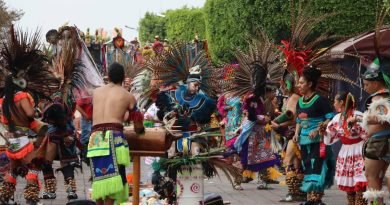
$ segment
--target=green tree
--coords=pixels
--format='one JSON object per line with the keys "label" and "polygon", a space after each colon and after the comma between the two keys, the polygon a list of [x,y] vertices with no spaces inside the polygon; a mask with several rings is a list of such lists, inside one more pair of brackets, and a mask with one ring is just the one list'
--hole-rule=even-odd
{"label": "green tree", "polygon": [[158,35],[161,39],[165,39],[166,37],[166,31],[165,18],[156,14],[149,12],[147,12],[144,17],[140,20],[139,25],[139,37],[142,43],[143,42],[153,42],[155,36]]}
{"label": "green tree", "polygon": [[204,13],[202,8],[190,8],[184,7],[180,9],[170,10],[166,11],[166,22],[167,36],[169,40],[181,40],[188,41],[193,40],[196,33],[200,40],[206,38],[205,31],[205,22]]}
{"label": "green tree", "polygon": [[23,13],[21,10],[12,10],[8,8],[3,0],[0,0],[0,29],[2,29],[10,25],[14,22],[18,20],[22,17]]}
{"label": "green tree", "polygon": [[[289,37],[289,28],[291,16],[291,12],[290,1],[284,0],[207,0],[204,7],[206,27],[206,34],[212,59],[217,62],[224,61],[228,62],[233,59],[231,51],[239,47],[242,48],[246,46],[246,41],[250,38],[260,29],[265,30],[268,35],[278,42]],[[317,34],[327,31],[337,35],[350,36],[355,35],[369,29],[373,29],[375,20],[375,15],[378,4],[383,1],[365,0],[358,1],[354,0],[311,0],[301,4],[303,7],[308,5],[309,1],[314,10],[313,15],[335,13],[335,15],[328,18],[315,28]],[[294,2],[298,4],[298,0]]]}

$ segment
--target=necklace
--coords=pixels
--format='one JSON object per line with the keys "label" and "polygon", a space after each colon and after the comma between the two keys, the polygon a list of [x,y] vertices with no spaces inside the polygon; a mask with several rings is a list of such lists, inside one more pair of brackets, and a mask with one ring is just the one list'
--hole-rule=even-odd
{"label": "necklace", "polygon": [[314,91],[313,94],[309,97],[307,99],[305,95],[303,98],[303,102],[306,103],[310,101],[311,101],[311,100],[316,94]]}

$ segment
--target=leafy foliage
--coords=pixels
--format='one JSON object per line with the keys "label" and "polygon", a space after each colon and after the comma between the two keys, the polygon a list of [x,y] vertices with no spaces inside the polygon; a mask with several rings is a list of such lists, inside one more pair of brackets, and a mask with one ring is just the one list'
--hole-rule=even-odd
{"label": "leafy foliage", "polygon": [[[278,42],[289,37],[291,16],[290,7],[291,1],[281,0],[268,1],[264,0],[237,0],[233,1],[227,0],[207,0],[204,8],[206,24],[206,32],[210,51],[213,61],[230,61],[234,59],[231,51],[240,48],[244,48],[249,45],[245,42],[260,29],[264,29],[271,38]],[[315,32],[319,34],[326,31],[330,31],[336,35],[350,36],[374,28],[375,15],[377,8],[382,2],[381,0],[374,1],[370,0],[354,1],[356,0],[310,0],[313,10],[319,14],[332,13],[336,14],[321,22],[319,26],[315,28]],[[307,1],[301,4],[307,6]],[[298,4],[298,0],[292,3]]]}
{"label": "leafy foliage", "polygon": [[184,8],[173,10],[167,10],[165,19],[149,12],[140,22],[140,37],[143,42],[152,40],[155,34],[166,37],[171,40],[183,40],[188,41],[193,39],[196,31],[201,39],[207,38],[211,56],[214,63],[218,63],[234,61],[233,51],[239,49],[246,49],[248,46],[247,40],[253,38],[259,30],[264,30],[269,37],[278,43],[283,39],[288,39],[291,32],[291,6],[293,3],[296,7],[300,2],[302,7],[306,7],[310,4],[314,13],[313,15],[319,14],[332,14],[318,25],[314,30],[314,35],[319,35],[325,32],[330,32],[331,35],[352,36],[367,30],[373,29],[375,24],[375,17],[377,10],[384,0],[363,0],[359,1],[353,0],[289,0],[275,0],[271,1],[267,0],[207,0],[203,8]]}
{"label": "leafy foliage", "polygon": [[166,11],[166,22],[167,36],[169,40],[177,41],[178,40],[185,41],[189,41],[193,40],[196,34],[199,36],[199,40],[206,38],[205,31],[205,21],[204,16],[203,9],[199,8],[190,8],[184,7],[180,9],[170,10]]}
{"label": "leafy foliage", "polygon": [[5,4],[4,0],[0,0],[0,29],[1,29],[7,26],[10,26],[11,23],[18,20],[22,17],[23,13],[21,10],[10,10]]}
{"label": "leafy foliage", "polygon": [[166,37],[166,23],[165,18],[156,14],[149,12],[147,12],[144,17],[140,20],[139,25],[139,37],[142,43],[143,42],[154,42],[154,38],[157,34],[160,38],[161,39],[165,39]]}

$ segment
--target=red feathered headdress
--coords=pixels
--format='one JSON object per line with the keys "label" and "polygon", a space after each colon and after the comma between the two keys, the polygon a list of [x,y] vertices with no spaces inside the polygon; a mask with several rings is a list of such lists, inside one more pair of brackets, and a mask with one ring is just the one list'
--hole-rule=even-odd
{"label": "red feathered headdress", "polygon": [[281,42],[283,46],[279,46],[278,49],[283,52],[284,56],[285,56],[285,60],[287,64],[287,70],[290,72],[296,71],[297,72],[300,77],[303,71],[304,67],[304,66],[309,64],[309,56],[312,50],[308,50],[298,51],[293,48],[290,47],[290,42],[286,41],[287,40],[282,40]]}

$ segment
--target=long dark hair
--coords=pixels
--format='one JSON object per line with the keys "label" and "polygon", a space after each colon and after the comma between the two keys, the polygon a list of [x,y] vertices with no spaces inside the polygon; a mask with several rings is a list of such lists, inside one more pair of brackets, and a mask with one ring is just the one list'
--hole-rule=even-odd
{"label": "long dark hair", "polygon": [[15,129],[15,124],[12,118],[12,114],[17,114],[17,109],[14,100],[14,96],[16,92],[21,91],[21,88],[14,84],[12,80],[12,75],[10,75],[6,77],[5,83],[4,94],[4,98],[2,108],[3,114],[8,122],[9,131],[14,133]]}
{"label": "long dark hair", "polygon": [[305,68],[302,75],[305,79],[308,82],[312,82],[311,89],[315,90],[319,79],[320,78],[322,73],[321,70],[320,70],[315,67],[310,65]]}
{"label": "long dark hair", "polygon": [[266,91],[266,84],[267,72],[265,68],[258,62],[254,62],[253,65],[254,72],[253,73],[253,77],[254,83],[253,85],[254,89],[253,93],[255,96],[256,97],[264,96],[264,95]]}
{"label": "long dark hair", "polygon": [[344,104],[347,97],[348,93],[349,92],[341,91],[337,93],[335,97],[336,100],[340,101],[344,101]]}

